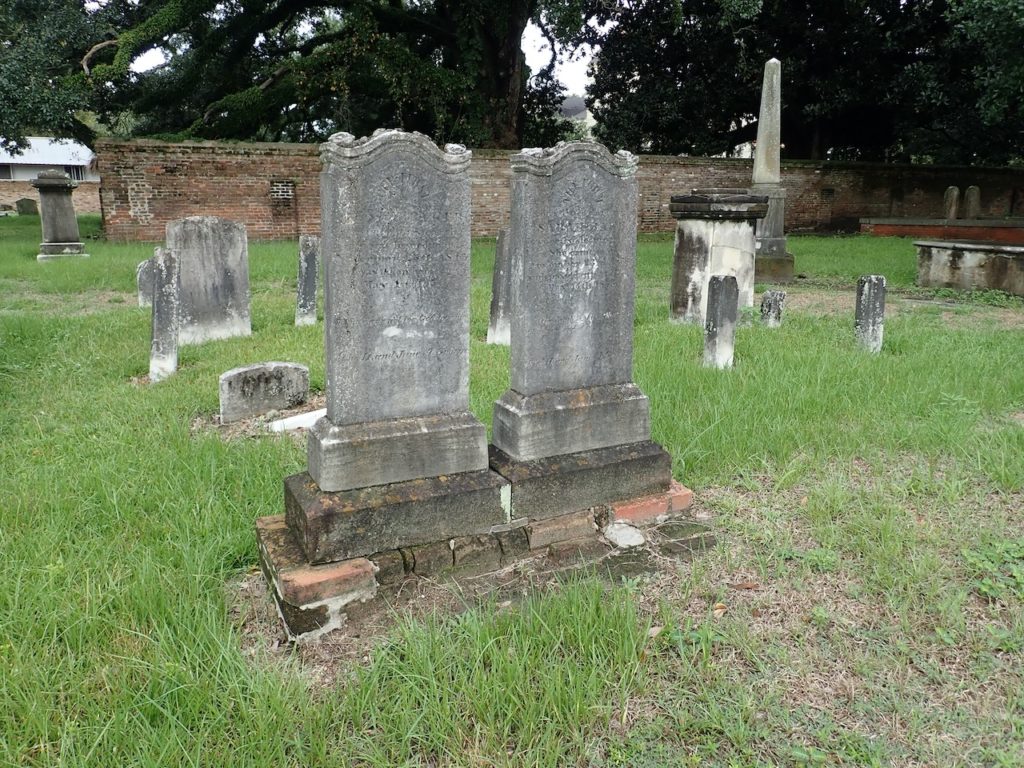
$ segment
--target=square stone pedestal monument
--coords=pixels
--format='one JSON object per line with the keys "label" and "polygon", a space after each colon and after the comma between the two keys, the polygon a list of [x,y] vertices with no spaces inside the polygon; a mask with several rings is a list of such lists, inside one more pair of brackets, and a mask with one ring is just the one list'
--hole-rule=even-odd
{"label": "square stone pedestal monument", "polygon": [[357,140],[350,134],[336,134],[321,148],[322,254],[325,271],[325,341],[327,412],[308,435],[308,472],[285,479],[285,516],[257,521],[261,561],[290,636],[312,636],[341,625],[349,605],[373,597],[379,584],[410,571],[422,573],[431,560],[452,563],[467,551],[485,549],[500,559],[500,541],[492,535],[508,523],[508,482],[489,469],[485,428],[469,411],[470,153],[461,145],[448,145],[443,152],[422,134],[378,130],[372,137]]}
{"label": "square stone pedestal monument", "polygon": [[37,260],[44,260],[68,256],[86,257],[85,249],[80,237],[80,232],[72,200],[72,192],[78,185],[63,171],[50,170],[39,173],[37,178],[30,183],[39,191],[42,237]]}
{"label": "square stone pedestal monument", "polygon": [[746,189],[709,188],[693,190],[691,195],[671,196],[670,213],[677,221],[670,295],[670,317],[673,321],[703,324],[707,314],[708,288],[711,277],[717,275],[736,277],[740,308],[753,306],[755,277],[755,222],[766,214],[769,200],[764,196],[752,195]]}
{"label": "square stone pedestal monument", "polygon": [[494,405],[492,467],[512,482],[512,515],[531,522],[531,549],[539,540],[540,521],[632,498],[669,492],[671,481],[671,457],[650,439],[649,401],[632,380],[636,243],[637,159],[626,151],[614,155],[595,142],[573,142],[550,149],[529,149],[512,156],[510,262],[515,265],[511,288],[511,386]]}

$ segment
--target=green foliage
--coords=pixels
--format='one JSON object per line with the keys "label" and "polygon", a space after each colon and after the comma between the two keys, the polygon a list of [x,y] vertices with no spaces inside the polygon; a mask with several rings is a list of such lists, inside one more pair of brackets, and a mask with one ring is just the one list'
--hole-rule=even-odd
{"label": "green foliage", "polygon": [[1001,600],[1010,597],[1024,599],[1024,539],[1013,540],[999,539],[987,543],[978,549],[964,549],[962,553],[963,559],[974,575],[976,591],[982,596],[992,600]]}
{"label": "green foliage", "polygon": [[1024,68],[1024,6],[1018,1],[964,0],[947,7],[946,3],[901,3],[884,0],[824,3],[801,0],[645,0],[620,6],[607,17],[613,22],[594,64],[595,79],[588,95],[602,141],[637,151],[701,154],[731,151],[738,144],[754,138],[763,65],[772,56],[783,61],[783,156],[815,159],[910,160],[970,164],[1015,162],[1024,157],[1024,103],[1020,89]]}

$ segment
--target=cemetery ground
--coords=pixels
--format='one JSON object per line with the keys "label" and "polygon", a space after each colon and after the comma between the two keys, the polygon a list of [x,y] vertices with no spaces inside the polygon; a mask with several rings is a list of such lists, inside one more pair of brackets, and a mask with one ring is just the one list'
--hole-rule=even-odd
{"label": "cemetery ground", "polygon": [[[709,516],[718,544],[691,561],[612,586],[583,574],[511,604],[494,599],[453,618],[441,612],[398,621],[387,637],[328,639],[295,648],[283,644],[255,567],[254,519],[282,511],[282,478],[305,468],[301,440],[199,427],[217,411],[217,376],[235,366],[271,359],[308,364],[314,390],[323,390],[322,325],[294,327],[296,243],[250,244],[253,336],[181,348],[179,372],[155,386],[141,381],[149,365],[149,311],[136,307],[135,267],[153,247],[97,241],[98,220],[81,218],[90,258],[37,263],[38,219],[0,219],[0,763],[18,765],[373,765],[472,766],[1021,765],[1024,749],[1024,302],[998,294],[963,295],[914,288],[914,250],[907,239],[791,237],[800,282],[789,290],[782,328],[740,327],[732,372],[701,368],[702,330],[667,322],[671,238],[642,238],[638,249],[635,380],[651,401],[653,437],[673,455],[675,477],[695,490],[695,512]],[[493,240],[473,247],[471,390],[473,412],[485,423],[508,380],[508,348],[485,345]],[[855,346],[852,293],[858,274],[885,273],[891,286],[884,350],[873,356]],[[451,588],[424,583],[423,594]]]}

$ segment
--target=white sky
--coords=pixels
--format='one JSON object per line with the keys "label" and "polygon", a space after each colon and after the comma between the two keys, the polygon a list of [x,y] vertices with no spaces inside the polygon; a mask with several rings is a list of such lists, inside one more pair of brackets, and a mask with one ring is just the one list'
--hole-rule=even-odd
{"label": "white sky", "polygon": [[[586,86],[591,82],[586,71],[593,53],[585,45],[570,62],[564,54],[559,56],[555,69],[556,78],[567,88],[567,95],[576,95],[583,96]],[[531,22],[527,27],[523,36],[521,46],[525,54],[527,63],[535,73],[549,62],[550,46],[537,27]]]}
{"label": "white sky", "polygon": [[[590,81],[585,72],[592,56],[590,49],[583,47],[571,61],[563,54],[559,56],[555,71],[558,79],[567,88],[567,95],[584,95],[585,88]],[[531,70],[535,72],[547,64],[550,54],[550,47],[538,28],[530,22],[524,33],[521,45]],[[134,60],[131,67],[134,72],[146,71],[163,63],[166,59],[159,49],[151,49]]]}

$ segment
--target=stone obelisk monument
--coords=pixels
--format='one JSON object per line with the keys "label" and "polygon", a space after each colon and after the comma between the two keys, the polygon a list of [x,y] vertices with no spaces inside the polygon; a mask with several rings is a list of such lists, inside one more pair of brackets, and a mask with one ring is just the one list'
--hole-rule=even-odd
{"label": "stone obelisk monument", "polygon": [[760,282],[776,283],[792,281],[794,273],[794,257],[787,252],[784,230],[785,191],[781,185],[780,162],[781,134],[781,62],[774,58],[768,61],[765,66],[753,168],[752,194],[768,196],[768,214],[756,223],[755,281]]}

